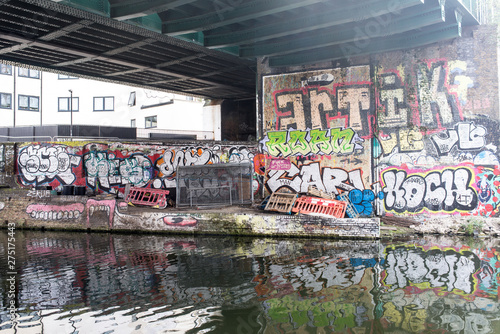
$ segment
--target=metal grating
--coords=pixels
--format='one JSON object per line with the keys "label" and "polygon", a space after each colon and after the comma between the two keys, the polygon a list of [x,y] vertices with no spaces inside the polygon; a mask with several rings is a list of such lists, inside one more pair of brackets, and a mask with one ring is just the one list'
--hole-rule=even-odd
{"label": "metal grating", "polygon": [[232,205],[239,204],[251,204],[253,200],[252,182],[253,178],[253,167],[251,163],[244,163],[240,164],[223,164],[192,166],[179,166],[177,170],[176,207],[189,207],[198,206],[202,207]]}

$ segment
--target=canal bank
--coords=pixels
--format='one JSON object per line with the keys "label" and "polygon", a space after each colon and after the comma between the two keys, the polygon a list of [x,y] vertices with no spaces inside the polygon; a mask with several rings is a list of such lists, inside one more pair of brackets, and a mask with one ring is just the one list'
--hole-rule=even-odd
{"label": "canal bank", "polygon": [[171,207],[160,209],[143,206],[132,206],[123,200],[109,195],[85,196],[63,195],[55,195],[45,190],[5,188],[0,190],[0,220],[4,226],[13,221],[18,228],[94,231],[135,232],[148,232],[181,234],[253,236],[359,238],[380,238],[380,218],[335,218],[330,216],[295,214],[283,214],[262,210],[258,204],[203,208],[191,207],[182,209]]}

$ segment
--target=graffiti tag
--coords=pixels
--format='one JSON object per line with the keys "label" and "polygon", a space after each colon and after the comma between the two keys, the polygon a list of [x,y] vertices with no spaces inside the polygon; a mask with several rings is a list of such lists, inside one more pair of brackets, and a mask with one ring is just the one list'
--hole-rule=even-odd
{"label": "graffiti tag", "polygon": [[341,154],[339,155],[351,154],[357,151],[362,151],[363,147],[360,143],[364,142],[352,128],[332,128],[331,129],[323,130],[316,129],[304,131],[290,129],[287,131],[281,131],[267,132],[265,137],[261,142],[263,151],[274,157],[287,157],[293,155],[304,155],[302,156],[321,154],[329,155],[334,154]]}
{"label": "graffiti tag", "polygon": [[67,146],[61,145],[53,145],[49,146],[37,145],[28,145],[20,150],[18,157],[18,165],[22,181],[26,184],[37,184],[47,183],[57,179],[63,184],[71,184],[77,179],[72,170],[72,167],[77,167],[81,161],[81,157],[74,155],[68,153]]}
{"label": "graffiti tag", "polygon": [[405,212],[419,212],[425,209],[432,211],[443,211],[447,212],[464,211],[468,212],[476,207],[478,202],[478,197],[476,191],[472,188],[473,174],[469,168],[463,167],[457,168],[448,168],[441,170],[428,171],[424,173],[412,173],[396,168],[391,168],[382,172],[382,180],[385,185],[382,190],[385,195],[385,204],[386,210],[400,213]]}

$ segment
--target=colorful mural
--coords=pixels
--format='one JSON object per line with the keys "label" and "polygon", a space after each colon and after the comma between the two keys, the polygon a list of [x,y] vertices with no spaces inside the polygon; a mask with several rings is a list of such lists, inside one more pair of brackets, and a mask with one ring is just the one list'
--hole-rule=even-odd
{"label": "colorful mural", "polygon": [[107,144],[101,143],[27,143],[20,146],[17,152],[17,175],[18,183],[23,186],[50,186],[56,190],[68,185],[84,186],[98,193],[102,192],[114,194],[123,193],[125,186],[130,185],[134,187],[170,188],[176,188],[176,170],[178,166],[183,166],[245,162],[253,162],[257,152],[255,147],[223,145],[206,146],[189,146],[171,147],[151,145],[112,143]]}
{"label": "colorful mural", "polygon": [[475,106],[493,105],[484,99],[484,104],[477,101],[478,79],[473,61],[441,58],[432,59],[418,58],[417,51],[408,51],[405,57],[399,57],[397,62],[386,55],[374,58],[371,66],[356,66],[267,76],[263,76],[263,133],[258,147],[264,155],[264,186],[269,194],[284,187],[296,192],[307,192],[307,188],[312,185],[323,191],[337,195],[346,191],[358,206],[361,193],[365,207],[359,207],[363,216],[378,215],[438,215],[443,214],[488,216],[500,216],[500,202],[498,194],[500,161],[498,157],[499,137],[499,122],[488,115],[476,114]]}

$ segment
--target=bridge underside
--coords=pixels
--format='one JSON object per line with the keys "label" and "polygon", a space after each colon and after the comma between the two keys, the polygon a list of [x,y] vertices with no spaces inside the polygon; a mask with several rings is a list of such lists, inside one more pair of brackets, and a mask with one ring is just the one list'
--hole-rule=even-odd
{"label": "bridge underside", "polygon": [[462,26],[478,24],[480,19],[480,8],[475,0],[393,0],[364,0],[356,1],[334,0],[142,0],[79,0],[59,1],[37,0],[0,0],[0,61],[20,66],[28,66],[48,71],[218,99],[242,100],[255,98],[256,61],[266,56],[270,66],[283,68],[394,50],[412,48],[460,37]]}

